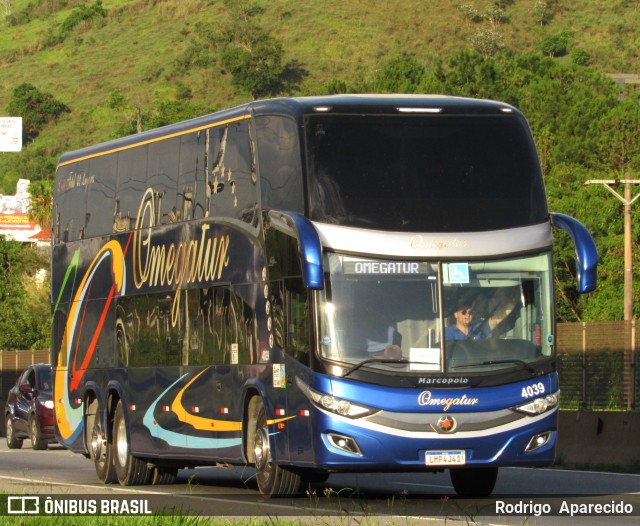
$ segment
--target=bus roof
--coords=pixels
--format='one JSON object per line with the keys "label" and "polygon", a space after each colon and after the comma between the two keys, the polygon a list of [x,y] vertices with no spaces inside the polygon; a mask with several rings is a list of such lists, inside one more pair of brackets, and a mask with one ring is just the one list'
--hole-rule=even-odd
{"label": "bus roof", "polygon": [[439,95],[335,95],[268,99],[255,101],[192,119],[86,147],[81,149],[64,153],[59,159],[58,167],[92,157],[130,148],[173,136],[177,136],[222,124],[248,118],[252,115],[267,114],[287,114],[299,119],[302,115],[315,113],[370,114],[421,114],[484,114],[519,113],[517,109],[505,103],[496,101]]}

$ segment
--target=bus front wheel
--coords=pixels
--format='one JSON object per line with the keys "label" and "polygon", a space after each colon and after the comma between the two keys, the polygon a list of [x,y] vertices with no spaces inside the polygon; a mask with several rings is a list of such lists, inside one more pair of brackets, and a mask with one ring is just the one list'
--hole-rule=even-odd
{"label": "bus front wheel", "polygon": [[270,446],[268,425],[264,406],[260,404],[257,409],[256,416],[256,424],[254,446],[256,477],[258,488],[261,494],[266,497],[288,496],[295,494],[300,490],[301,478],[299,474],[289,468],[273,463]]}
{"label": "bus front wheel", "polygon": [[487,497],[492,493],[496,483],[498,472],[498,468],[494,467],[488,467],[484,468],[456,468],[450,469],[450,476],[455,491],[461,497]]}
{"label": "bus front wheel", "polygon": [[147,484],[151,476],[151,471],[148,466],[146,461],[133,456],[130,451],[129,443],[127,437],[126,424],[122,402],[118,401],[114,415],[113,434],[113,461],[117,478],[120,484],[124,486]]}

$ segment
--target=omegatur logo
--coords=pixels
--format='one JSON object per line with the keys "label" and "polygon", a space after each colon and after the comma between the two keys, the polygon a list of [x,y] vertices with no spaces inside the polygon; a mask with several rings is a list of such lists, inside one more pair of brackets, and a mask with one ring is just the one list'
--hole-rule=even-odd
{"label": "omegatur logo", "polygon": [[418,405],[423,406],[434,406],[442,408],[443,411],[448,411],[451,406],[473,406],[478,404],[479,400],[476,398],[467,397],[466,394],[460,397],[436,398],[433,397],[431,391],[423,391],[418,397]]}

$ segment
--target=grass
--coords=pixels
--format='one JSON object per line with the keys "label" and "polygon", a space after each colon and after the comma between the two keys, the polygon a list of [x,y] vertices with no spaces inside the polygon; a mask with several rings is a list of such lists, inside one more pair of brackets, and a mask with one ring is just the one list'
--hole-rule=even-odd
{"label": "grass", "polygon": [[[237,525],[250,526],[292,526],[304,524],[300,521],[282,521],[275,519],[215,519],[190,516],[175,515],[171,516],[100,516],[99,521],[100,526],[233,526]],[[93,516],[28,516],[0,516],[0,526],[6,525],[19,526],[61,526],[95,526],[97,518]]]}
{"label": "grass", "polygon": [[66,526],[94,526],[98,520],[101,526],[233,526],[237,525],[250,526],[294,526],[303,524],[303,521],[281,520],[270,517],[264,518],[249,516],[257,511],[253,509],[247,510],[248,517],[244,518],[238,517],[220,518],[202,517],[191,515],[174,514],[145,516],[114,516],[110,515],[95,517],[97,516],[49,515],[7,515],[7,493],[0,493],[0,526],[8,525],[17,526],[58,526],[62,524]]}
{"label": "grass", "polygon": [[[413,524],[424,524],[428,517],[414,516],[415,512],[408,510],[404,496],[374,503],[378,512],[373,509],[369,509],[357,499],[353,502],[350,497],[351,490],[342,489],[337,491],[326,487],[320,495],[315,490],[307,492],[308,507],[306,511],[292,507],[285,520],[266,513],[261,513],[261,506],[257,503],[248,507],[246,516],[242,517],[203,517],[195,515],[182,515],[179,510],[162,515],[163,511],[156,511],[154,515],[77,515],[45,514],[42,497],[39,506],[39,515],[7,515],[7,493],[0,493],[0,525],[37,526],[93,526],[98,520],[101,526],[279,526],[330,525],[346,526],[350,525],[375,526],[400,523],[409,526]],[[445,520],[449,517],[443,512],[449,498],[444,497],[440,501],[440,507],[436,506],[435,512]],[[334,512],[327,515],[317,514],[313,511],[323,512],[326,505]],[[454,507],[450,513],[457,516],[460,511]],[[89,501],[82,501],[85,508],[89,505]],[[51,495],[54,499],[65,495]],[[463,515],[468,513],[462,509]],[[95,497],[84,496],[88,499]],[[99,511],[100,503],[96,507]]]}

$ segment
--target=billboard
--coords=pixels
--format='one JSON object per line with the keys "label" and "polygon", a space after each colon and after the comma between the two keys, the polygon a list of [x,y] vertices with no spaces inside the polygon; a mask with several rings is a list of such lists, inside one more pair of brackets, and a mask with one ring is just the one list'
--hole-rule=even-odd
{"label": "billboard", "polygon": [[19,152],[22,148],[22,117],[0,117],[0,152]]}

